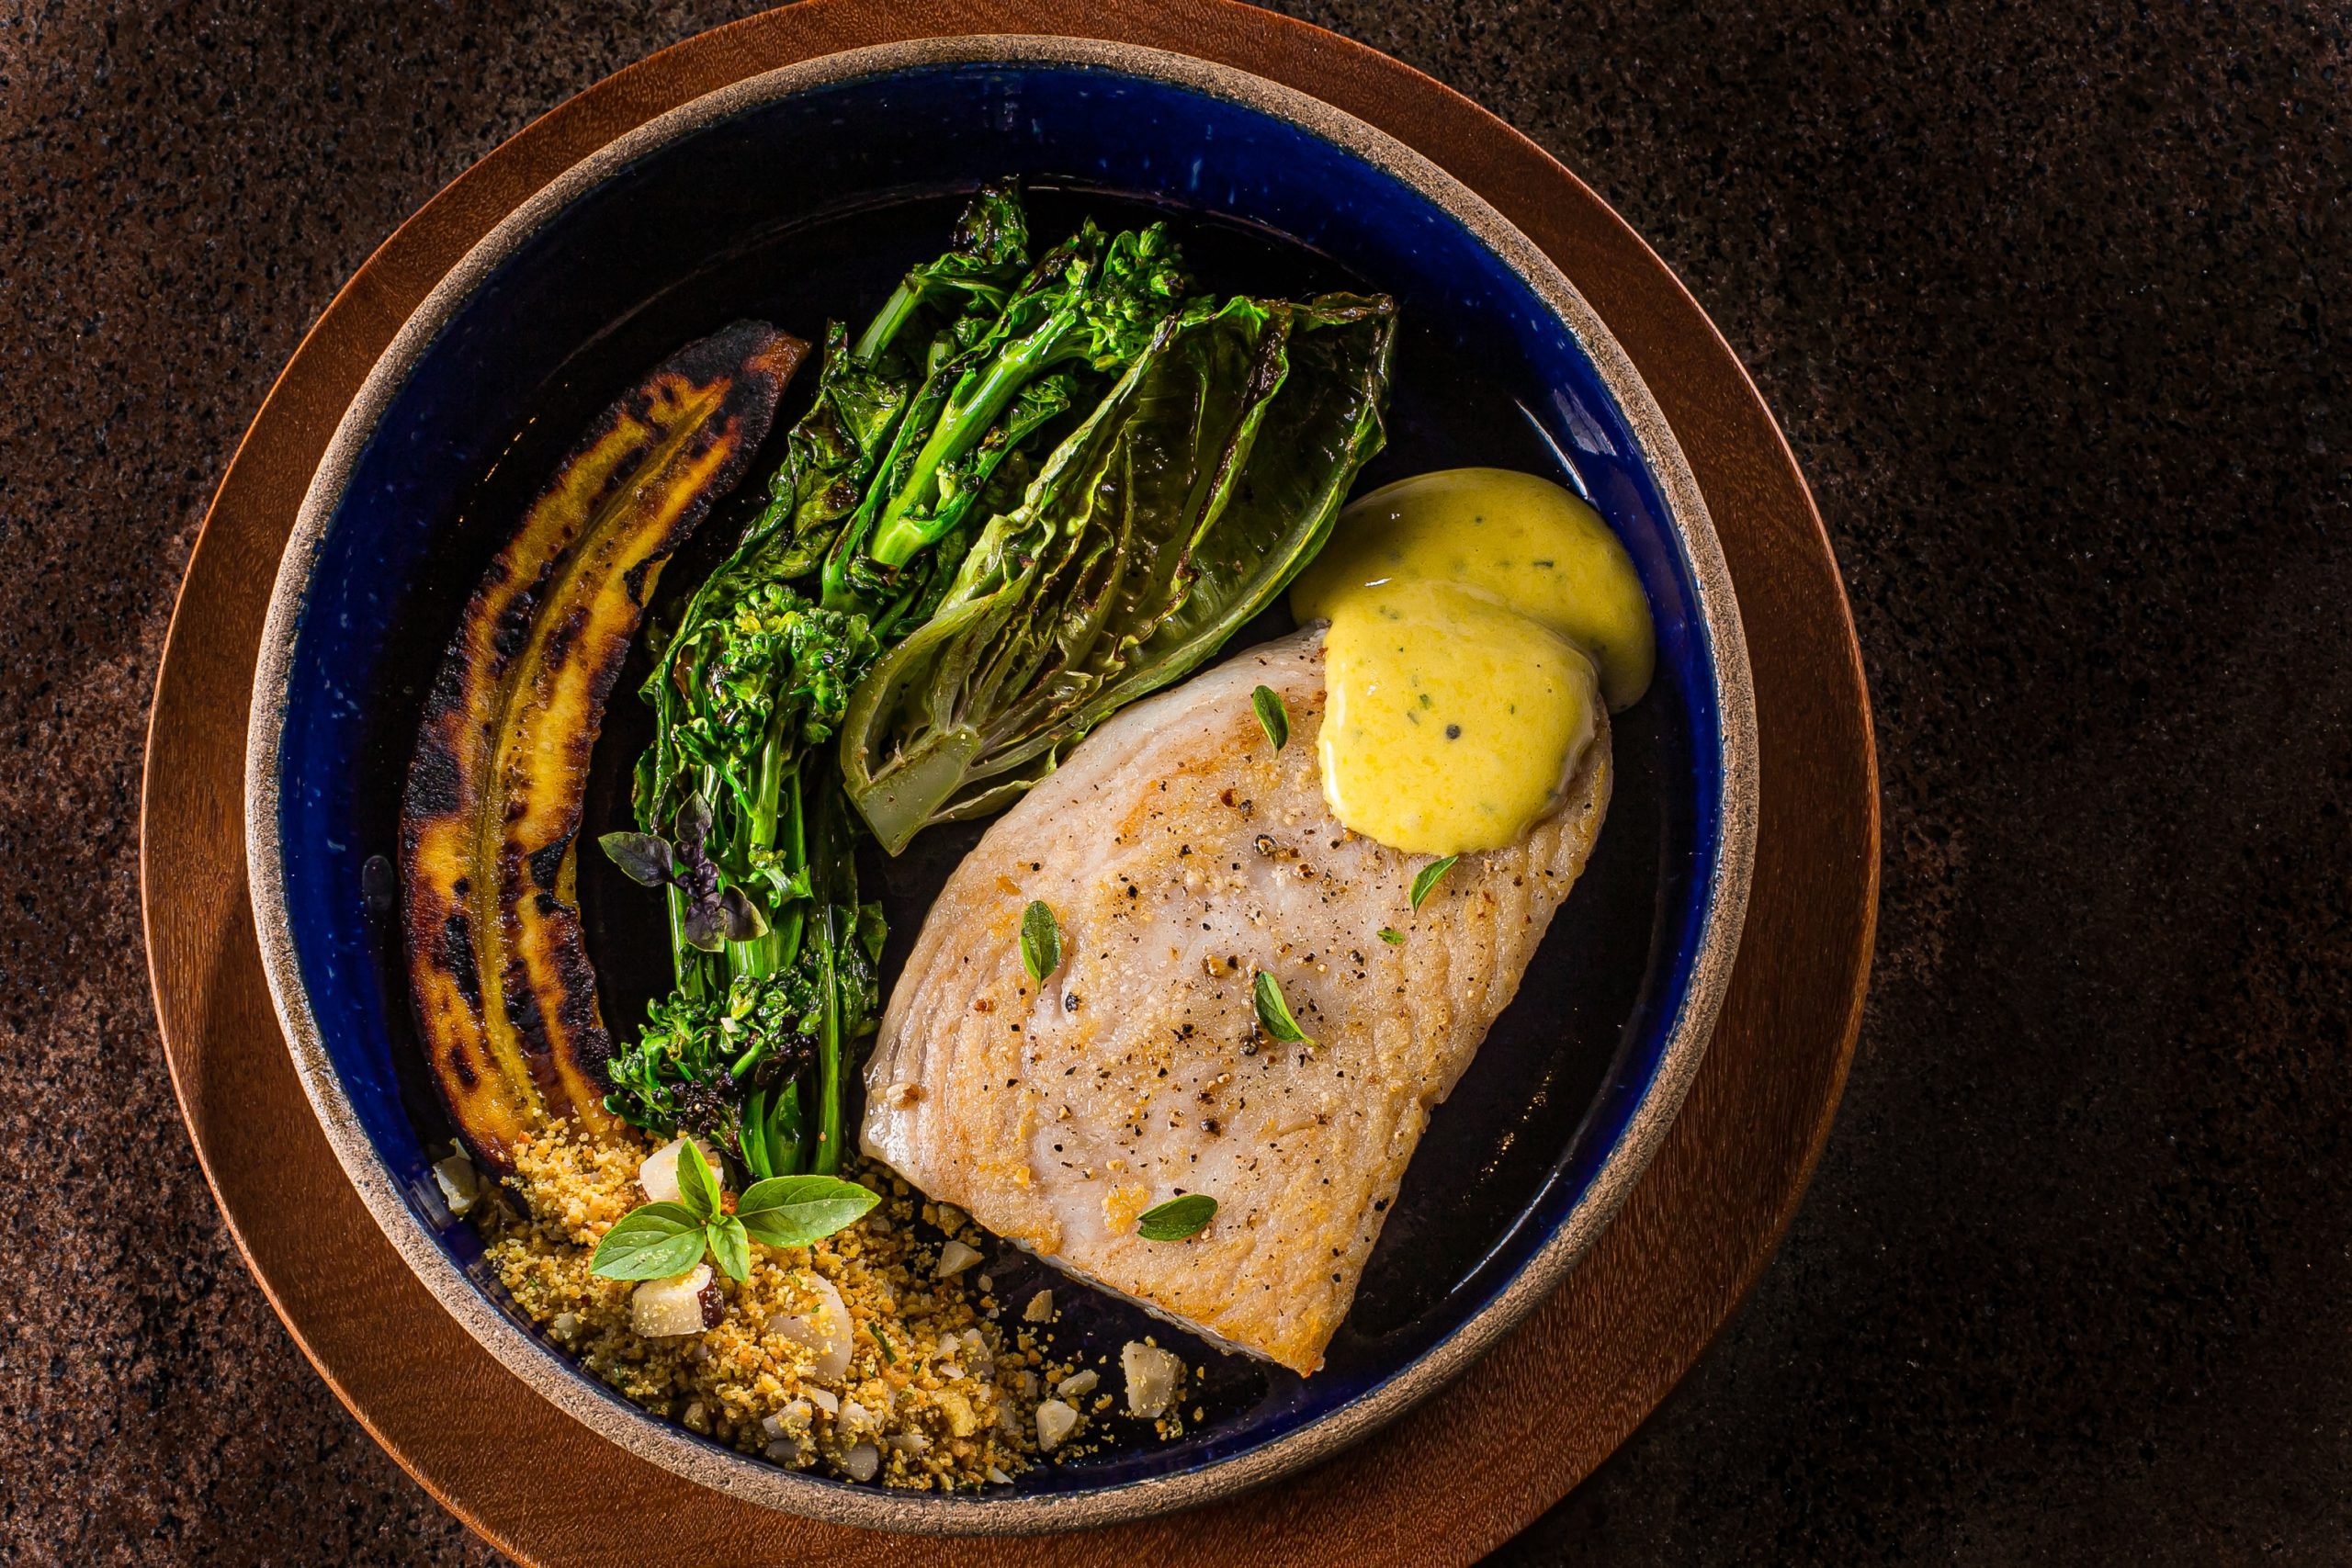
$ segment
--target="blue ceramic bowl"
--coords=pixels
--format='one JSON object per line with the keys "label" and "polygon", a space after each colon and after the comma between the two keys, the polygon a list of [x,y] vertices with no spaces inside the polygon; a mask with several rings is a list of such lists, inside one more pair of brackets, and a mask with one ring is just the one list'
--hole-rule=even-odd
{"label": "blue ceramic bowl", "polygon": [[[1323,104],[1233,70],[1135,48],[1041,39],[971,39],[885,47],[786,68],[684,107],[620,141],[527,203],[457,267],[407,324],[343,420],[283,561],[255,687],[247,791],[253,895],[268,974],[297,1063],[339,1157],[386,1232],[436,1297],[504,1364],[604,1436],[698,1482],[763,1503],[857,1525],[946,1531],[1026,1530],[1102,1523],[1210,1499],[1326,1456],[1430,1393],[1543,1300],[1596,1235],[1660,1140],[1705,1045],[1737,940],[1752,851],[1755,753],[1747,663],[1726,573],[1696,489],[1654,401],[1600,321],[1545,258],[1480,200],[1412,152]],[[1027,177],[1041,234],[1081,210],[1127,217],[1138,202],[1173,219],[1205,284],[1264,293],[1350,284],[1391,291],[1402,304],[1389,446],[1360,483],[1469,462],[1548,472],[1589,497],[1626,543],[1649,592],[1660,639],[1657,683],[1616,726],[1618,791],[1597,853],[1510,1009],[1429,1133],[1326,1370],[1310,1380],[1193,1346],[1206,1417],[1176,1443],[1136,1440],[977,1496],[889,1494],[785,1471],[710,1443],[622,1401],[538,1336],[483,1267],[477,1237],[440,1202],[425,1148],[447,1126],[422,1074],[381,872],[424,687],[469,589],[531,491],[593,413],[675,345],[748,314],[814,340],[828,318],[863,319],[909,263],[935,250],[963,193],[1005,173]],[[963,841],[934,839],[883,874],[904,936]],[[629,942],[600,938],[600,887],[582,857],[590,939],[616,1021],[634,1017]],[[588,809],[612,815],[635,703],[616,700]],[[1141,1321],[1091,1292],[1063,1331],[1113,1350]]]}

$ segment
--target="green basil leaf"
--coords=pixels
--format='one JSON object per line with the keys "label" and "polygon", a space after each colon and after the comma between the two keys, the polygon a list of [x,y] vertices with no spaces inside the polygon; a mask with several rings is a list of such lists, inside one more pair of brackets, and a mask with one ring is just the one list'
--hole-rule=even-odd
{"label": "green basil leaf", "polygon": [[1455,855],[1448,855],[1428,864],[1416,875],[1410,886],[1409,898],[1411,907],[1418,908],[1439,882],[1456,863],[1459,857]]}
{"label": "green basil leaf", "polygon": [[731,1279],[740,1282],[747,1279],[750,1262],[747,1226],[735,1216],[721,1216],[705,1227],[707,1245],[718,1266]]}
{"label": "green basil leaf", "polygon": [[721,1212],[721,1198],[719,1185],[695,1142],[690,1137],[680,1147],[676,1168],[677,1179],[683,1202],[697,1224],[707,1224]]}
{"label": "green basil leaf", "polygon": [[1258,1020],[1265,1033],[1274,1040],[1312,1045],[1316,1043],[1303,1032],[1291,1012],[1278,980],[1269,972],[1258,971],[1253,981],[1253,995]]}
{"label": "green basil leaf", "polygon": [[1042,986],[1044,980],[1059,967],[1061,960],[1060,934],[1053,909],[1042,900],[1035,900],[1028,905],[1023,917],[1021,939],[1021,949],[1024,967],[1032,979]]}
{"label": "green basil leaf", "polygon": [[1174,1198],[1148,1210],[1139,1218],[1136,1234],[1143,1239],[1154,1241],[1173,1241],[1185,1239],[1198,1233],[1207,1225],[1217,1211],[1217,1201],[1204,1194],[1193,1193]]}
{"label": "green basil leaf", "polygon": [[1388,927],[1382,927],[1377,933],[1382,942],[1393,946],[1401,945],[1407,941],[1404,933]]}
{"label": "green basil leaf", "polygon": [[592,1258],[592,1272],[600,1277],[620,1280],[667,1279],[688,1272],[699,1262],[706,1246],[702,1223],[681,1203],[657,1202],[641,1206],[626,1215],[605,1235]]}
{"label": "green basil leaf", "polygon": [[802,1175],[775,1178],[757,1182],[740,1197],[735,1217],[752,1238],[775,1247],[803,1247],[835,1233],[858,1220],[880,1201],[879,1195],[861,1185],[829,1176]]}
{"label": "green basil leaf", "polygon": [[1261,683],[1253,692],[1252,702],[1261,723],[1275,750],[1280,752],[1286,744],[1290,733],[1286,709],[1280,696],[1268,687]]}

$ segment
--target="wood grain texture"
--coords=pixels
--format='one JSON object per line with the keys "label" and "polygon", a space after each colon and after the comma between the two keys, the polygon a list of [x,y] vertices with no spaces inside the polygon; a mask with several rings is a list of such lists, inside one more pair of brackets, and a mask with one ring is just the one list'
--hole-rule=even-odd
{"label": "wood grain texture", "polygon": [[[1616,1447],[1687,1369],[1756,1277],[1792,1213],[1829,1122],[1850,1055],[1871,942],[1878,852],[1875,767],[1858,653],[1832,556],[1793,461],[1736,359],[1673,276],[1602,203],[1532,143],[1417,72],[1331,34],[1222,0],[888,5],[885,0],[813,0],[703,35],[636,65],[541,118],[435,197],[364,266],[313,328],[266,401],[216,497],[176,608],[152,721],[143,801],[142,877],[152,978],[173,1080],[207,1173],[247,1261],[306,1354],[371,1433],[456,1513],[514,1557],[537,1564],[766,1563],[827,1555],[846,1563],[1029,1563],[1066,1559],[1067,1543],[865,1536],[730,1503],[597,1440],[499,1367],[409,1277],[340,1174],[295,1079],[264,987],[247,906],[240,828],[243,750],[250,675],[276,560],[306,485],[344,407],[400,323],[457,258],[523,198],[590,151],[667,108],[743,76],[846,47],[962,32],[1061,32],[1173,48],[1288,83],[1398,136],[1471,185],[1552,255],[1612,329],[1659,399],[1705,493],[1743,602],[1760,719],[1763,793],[1756,876],[1742,954],[1710,1055],[1664,1149],[1600,1245],[1539,1314],[1431,1405],[1329,1466],[1227,1506],[1089,1536],[1091,1563],[1470,1562],[1527,1524]],[[291,1171],[311,1198],[300,1213],[279,1201]]]}

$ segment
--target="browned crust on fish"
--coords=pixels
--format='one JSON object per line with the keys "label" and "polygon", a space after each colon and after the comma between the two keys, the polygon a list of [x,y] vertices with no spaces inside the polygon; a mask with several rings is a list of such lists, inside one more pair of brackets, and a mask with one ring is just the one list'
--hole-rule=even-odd
{"label": "browned crust on fish", "polygon": [[403,798],[400,839],[405,942],[416,1019],[434,1077],[458,1126],[486,1165],[508,1171],[514,1137],[551,1118],[570,1120],[587,1137],[617,1137],[625,1126],[602,1107],[609,1045],[574,899],[575,856],[588,765],[606,705],[663,565],[732,485],[768,431],[779,396],[804,355],[807,344],[762,322],[742,321],[685,347],[605,412],[564,461],[475,589],[431,689]]}

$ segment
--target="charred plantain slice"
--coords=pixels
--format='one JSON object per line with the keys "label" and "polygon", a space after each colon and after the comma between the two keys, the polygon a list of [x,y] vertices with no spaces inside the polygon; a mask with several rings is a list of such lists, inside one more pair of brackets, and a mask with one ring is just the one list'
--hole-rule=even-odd
{"label": "charred plantain slice", "polygon": [[487,1165],[508,1172],[515,1136],[552,1119],[570,1120],[583,1136],[622,1136],[626,1126],[602,1107],[609,1047],[574,902],[575,850],[589,760],[613,686],[662,566],[741,474],[807,345],[761,322],[742,321],[684,348],[601,415],[537,501],[476,588],[430,693],[403,798],[401,831],[404,931],[416,1016],[434,1075],[460,1129]]}

